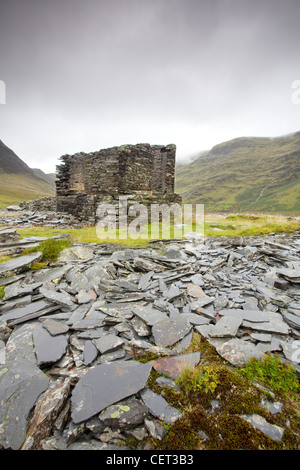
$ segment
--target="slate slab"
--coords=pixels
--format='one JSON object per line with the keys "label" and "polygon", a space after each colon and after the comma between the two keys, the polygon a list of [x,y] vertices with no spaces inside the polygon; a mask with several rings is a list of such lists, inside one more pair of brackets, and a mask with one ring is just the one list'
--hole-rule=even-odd
{"label": "slate slab", "polygon": [[88,365],[94,361],[98,354],[98,350],[94,344],[93,341],[89,340],[88,339],[85,343],[83,353],[83,361],[85,365]]}
{"label": "slate slab", "polygon": [[179,410],[172,406],[168,404],[168,403],[161,395],[154,392],[149,388],[145,388],[140,394],[143,401],[153,416],[165,421],[167,423],[173,424],[176,421],[181,418],[182,414]]}
{"label": "slate slab", "polygon": [[33,263],[41,261],[43,254],[42,252],[38,252],[30,254],[24,256],[18,257],[9,261],[0,264],[0,278],[5,277],[13,273],[17,274],[22,272],[30,268]]}
{"label": "slate slab", "polygon": [[196,366],[200,361],[200,352],[193,352],[195,353],[181,354],[183,355],[165,357],[150,361],[151,364],[156,371],[163,373],[167,375],[174,380],[178,378],[184,368],[192,368]]}
{"label": "slate slab", "polygon": [[11,310],[5,313],[1,316],[1,319],[7,321],[12,320],[19,319],[28,315],[39,312],[42,310],[47,308],[52,305],[50,302],[43,300],[35,302],[34,302],[30,304],[23,307],[18,307]]}
{"label": "slate slab", "polygon": [[265,434],[273,440],[276,441],[281,441],[285,430],[282,428],[276,425],[270,424],[266,419],[261,416],[257,414],[252,414],[254,415],[240,415],[240,417]]}
{"label": "slate slab", "polygon": [[220,346],[216,348],[217,351],[222,357],[235,366],[244,366],[247,361],[252,357],[259,359],[263,356],[263,352],[259,350],[256,346],[241,339],[235,338],[226,342]]}
{"label": "slate slab", "polygon": [[259,322],[257,323],[269,321],[269,319],[268,315],[266,313],[259,310],[254,310],[232,309],[223,309],[218,312],[220,316],[229,316],[244,320],[250,321],[253,322]]}
{"label": "slate slab", "polygon": [[102,354],[104,354],[113,351],[118,348],[122,346],[124,344],[124,340],[117,336],[113,334],[108,334],[106,335],[94,340],[94,343],[97,348],[100,352]]}
{"label": "slate slab", "polygon": [[242,318],[236,318],[232,316],[223,316],[210,331],[209,335],[212,337],[235,337],[242,322]]}
{"label": "slate slab", "polygon": [[47,318],[42,321],[42,326],[53,336],[54,336],[66,333],[69,329],[69,328],[65,323],[51,319]]}
{"label": "slate slab", "polygon": [[56,381],[51,383],[47,390],[39,399],[35,407],[33,415],[28,424],[28,428],[25,441],[22,447],[22,450],[41,450],[41,441],[50,436],[51,431],[55,421],[63,407],[67,399],[70,388],[70,378],[65,379],[59,379]]}
{"label": "slate slab", "polygon": [[183,316],[172,318],[168,318],[159,322],[155,323],[152,328],[152,332],[154,339],[155,344],[160,347],[167,347],[173,345],[181,339],[188,334],[192,327],[189,321]]}
{"label": "slate slab", "polygon": [[56,336],[52,336],[41,324],[35,326],[33,330],[33,336],[34,346],[37,358],[38,365],[57,362],[65,353],[68,345],[68,334],[61,334]]}
{"label": "slate slab", "polygon": [[157,322],[164,320],[168,318],[166,313],[159,310],[155,309],[150,306],[144,306],[140,307],[131,309],[133,313],[142,320],[148,325],[151,326],[155,324]]}
{"label": "slate slab", "polygon": [[53,302],[62,306],[73,306],[74,304],[69,294],[65,292],[58,292],[54,290],[46,288],[47,287],[41,287],[40,289],[40,293],[47,299]]}
{"label": "slate slab", "polygon": [[144,422],[145,417],[149,414],[149,409],[140,401],[133,397],[126,400],[124,400],[116,404],[110,406],[103,410],[99,416],[100,421],[106,426],[112,429],[119,429],[121,430],[125,428],[128,429],[133,428]]}
{"label": "slate slab", "polygon": [[90,370],[79,380],[74,389],[71,397],[72,411],[71,415],[74,423],[79,423],[86,420],[100,412],[108,406],[118,402],[125,398],[135,394],[145,387],[149,375],[152,367],[151,364],[144,364],[134,361],[119,361],[112,363],[102,364]]}
{"label": "slate slab", "polygon": [[49,381],[48,377],[37,367],[36,357],[34,351],[32,337],[32,333],[34,325],[23,325],[11,335],[7,343],[6,348],[7,357],[5,366],[0,368],[0,401],[1,405],[0,410],[0,444],[7,449],[19,450],[25,440],[27,427],[27,420],[30,412],[39,396],[47,389]]}

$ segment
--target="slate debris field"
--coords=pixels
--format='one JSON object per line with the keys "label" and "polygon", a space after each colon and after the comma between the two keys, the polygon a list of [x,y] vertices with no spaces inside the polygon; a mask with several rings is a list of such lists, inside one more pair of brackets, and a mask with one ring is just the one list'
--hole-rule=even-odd
{"label": "slate debris field", "polygon": [[[203,336],[232,367],[241,367],[252,357],[260,358],[267,352],[279,354],[283,361],[293,365],[299,377],[300,347],[300,236],[298,232],[291,234],[271,235],[260,237],[206,239],[204,245],[190,239],[150,242],[147,248],[132,249],[110,244],[75,244],[62,252],[57,262],[36,271],[30,270],[31,263],[40,257],[38,252],[0,264],[0,286],[5,286],[4,297],[0,305],[0,449],[69,449],[123,449],[121,443],[130,435],[142,442],[148,435],[161,440],[167,432],[162,422],[170,426],[181,418],[181,412],[146,385],[152,369],[165,374],[157,379],[160,386],[178,387],[174,381],[186,365],[195,366],[201,361],[200,353],[186,353],[195,331]],[[286,429],[268,423],[262,416],[249,414],[243,418],[276,441],[281,440]],[[18,234],[11,228],[1,228],[0,243],[10,249],[18,242]],[[143,363],[137,360],[137,352],[158,354],[163,357]],[[27,240],[29,245],[38,240]]]}

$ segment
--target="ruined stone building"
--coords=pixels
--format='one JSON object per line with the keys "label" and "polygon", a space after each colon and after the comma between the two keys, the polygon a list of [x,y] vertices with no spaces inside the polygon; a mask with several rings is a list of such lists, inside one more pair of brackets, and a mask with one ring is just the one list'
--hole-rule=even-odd
{"label": "ruined stone building", "polygon": [[167,146],[143,144],[127,145],[105,149],[90,153],[78,153],[72,156],[66,154],[60,158],[63,163],[57,167],[56,195],[57,199],[57,211],[71,214],[83,221],[95,223],[97,207],[103,202],[117,205],[120,196],[126,196],[130,204],[137,202],[148,206],[155,203],[164,204],[181,203],[181,197],[174,193],[175,160],[176,146],[172,144]]}

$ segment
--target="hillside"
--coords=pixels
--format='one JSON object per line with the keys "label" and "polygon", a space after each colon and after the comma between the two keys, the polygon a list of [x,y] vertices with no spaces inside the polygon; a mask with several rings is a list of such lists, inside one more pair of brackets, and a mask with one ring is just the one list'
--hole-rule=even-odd
{"label": "hillside", "polygon": [[295,134],[274,138],[241,137],[215,146],[211,150],[200,155],[190,163],[176,168],[176,192],[181,194],[185,203],[204,203],[206,211],[215,212],[275,212],[295,214],[300,212],[300,131]]}
{"label": "hillside", "polygon": [[33,170],[24,162],[10,149],[0,140],[0,207],[5,207],[11,204],[16,204],[23,200],[37,199],[41,197],[54,195],[55,190],[53,183],[49,181],[43,176],[43,172]]}

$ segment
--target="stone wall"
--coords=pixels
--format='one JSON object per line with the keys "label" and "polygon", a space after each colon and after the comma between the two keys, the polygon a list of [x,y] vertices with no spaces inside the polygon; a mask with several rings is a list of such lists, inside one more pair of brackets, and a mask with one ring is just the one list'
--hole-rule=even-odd
{"label": "stone wall", "polygon": [[177,147],[173,144],[166,146],[143,144],[127,145],[105,149],[91,153],[78,153],[74,155],[65,155],[61,157],[62,164],[57,167],[57,179],[56,183],[57,197],[57,211],[70,213],[82,220],[90,223],[96,221],[96,213],[97,207],[100,203],[109,201],[118,205],[119,196],[127,195],[132,203],[137,202],[147,205],[155,203],[171,203],[176,202],[181,203],[181,198],[174,193],[175,155]]}

